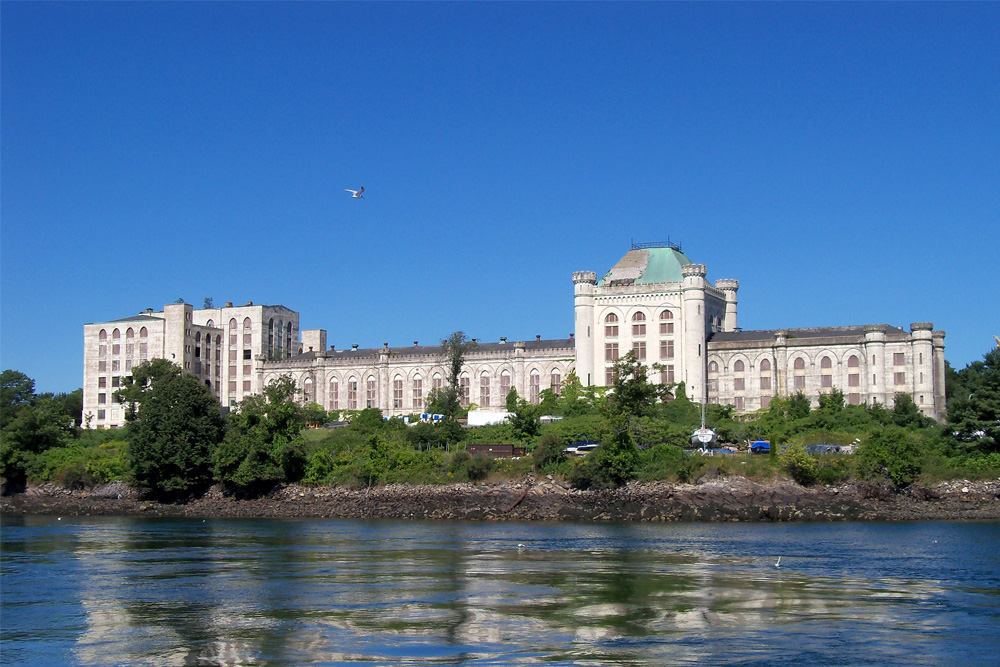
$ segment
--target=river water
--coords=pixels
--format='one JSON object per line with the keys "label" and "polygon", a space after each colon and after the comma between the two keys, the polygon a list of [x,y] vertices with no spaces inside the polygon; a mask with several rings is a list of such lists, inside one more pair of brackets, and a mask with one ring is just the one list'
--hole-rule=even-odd
{"label": "river water", "polygon": [[0,566],[0,665],[529,665],[1000,665],[1000,523],[666,524],[479,523],[327,520],[233,520],[43,517],[4,517]]}

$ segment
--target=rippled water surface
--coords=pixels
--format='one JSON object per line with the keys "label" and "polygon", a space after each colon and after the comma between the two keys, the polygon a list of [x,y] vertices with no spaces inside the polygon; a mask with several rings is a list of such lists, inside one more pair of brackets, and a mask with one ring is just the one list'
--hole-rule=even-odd
{"label": "rippled water surface", "polygon": [[289,521],[7,517],[2,528],[0,659],[1,665],[520,665],[542,663],[553,665],[1000,665],[1000,523],[826,524],[518,524],[321,520]]}

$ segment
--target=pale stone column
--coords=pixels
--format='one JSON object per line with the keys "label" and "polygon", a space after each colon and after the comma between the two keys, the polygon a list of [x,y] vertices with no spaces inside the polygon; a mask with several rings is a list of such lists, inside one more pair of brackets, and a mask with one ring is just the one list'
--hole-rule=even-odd
{"label": "pale stone column", "polygon": [[887,405],[885,361],[885,325],[865,325],[864,332],[865,367],[867,371],[863,386],[869,387],[868,394],[870,399],[879,401],[883,406]]}
{"label": "pale stone column", "polygon": [[686,390],[689,398],[700,403],[707,401],[706,382],[706,315],[705,308],[706,266],[702,264],[689,264],[682,267],[683,281],[683,293],[682,314],[683,318],[682,337],[682,355],[683,365],[682,376],[686,384]]}
{"label": "pale stone column", "polygon": [[726,302],[725,307],[725,313],[723,325],[723,331],[729,332],[736,331],[738,327],[737,320],[737,293],[739,286],[738,280],[732,279],[721,279],[716,281],[715,286],[724,293]]}
{"label": "pale stone column", "polygon": [[946,367],[945,360],[944,343],[945,331],[932,331],[932,339],[934,359],[934,386],[936,417],[939,422],[943,422],[947,415],[945,383],[945,371]]}
{"label": "pale stone column", "polygon": [[596,363],[594,345],[595,329],[598,324],[594,321],[596,272],[590,271],[579,271],[573,273],[575,308],[575,341],[576,373],[584,387],[598,384],[593,376]]}
{"label": "pale stone column", "polygon": [[912,366],[913,370],[912,385],[914,389],[913,399],[921,413],[927,416],[934,417],[936,412],[934,390],[934,366],[932,336],[933,323],[925,322],[910,324],[912,336],[911,341]]}

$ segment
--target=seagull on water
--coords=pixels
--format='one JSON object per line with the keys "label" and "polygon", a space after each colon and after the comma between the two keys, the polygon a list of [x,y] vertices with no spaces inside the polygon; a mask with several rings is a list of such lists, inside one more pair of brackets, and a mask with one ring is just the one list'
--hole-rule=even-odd
{"label": "seagull on water", "polygon": [[363,186],[358,190],[344,189],[347,191],[352,193],[352,198],[363,198],[364,187]]}

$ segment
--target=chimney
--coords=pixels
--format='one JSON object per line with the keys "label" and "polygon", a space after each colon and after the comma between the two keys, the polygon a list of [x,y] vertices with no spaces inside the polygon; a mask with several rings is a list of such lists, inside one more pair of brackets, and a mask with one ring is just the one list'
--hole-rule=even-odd
{"label": "chimney", "polygon": [[331,344],[330,347],[330,351],[336,351],[335,349],[335,345]]}
{"label": "chimney", "polygon": [[569,339],[572,340],[574,339],[574,333],[571,332],[569,335]]}
{"label": "chimney", "polygon": [[414,347],[418,347],[418,341],[414,341],[413,343]]}
{"label": "chimney", "polygon": [[386,342],[383,343],[384,349],[388,349],[388,343]]}
{"label": "chimney", "polygon": [[313,351],[313,347],[311,346],[309,346],[308,351],[311,352]]}
{"label": "chimney", "polygon": [[499,340],[501,345],[506,343],[507,339],[505,336],[501,336]]}
{"label": "chimney", "polygon": [[475,338],[473,338],[472,341],[473,344],[477,343],[477,339]]}
{"label": "chimney", "polygon": [[226,302],[226,307],[228,308],[233,307],[233,302]]}
{"label": "chimney", "polygon": [[536,341],[540,341],[540,335],[536,335]]}
{"label": "chimney", "polygon": [[355,343],[353,344],[352,345],[352,350],[356,350],[359,348],[359,344]]}
{"label": "chimney", "polygon": [[248,301],[246,305],[249,306],[253,306],[253,302],[252,301]]}

